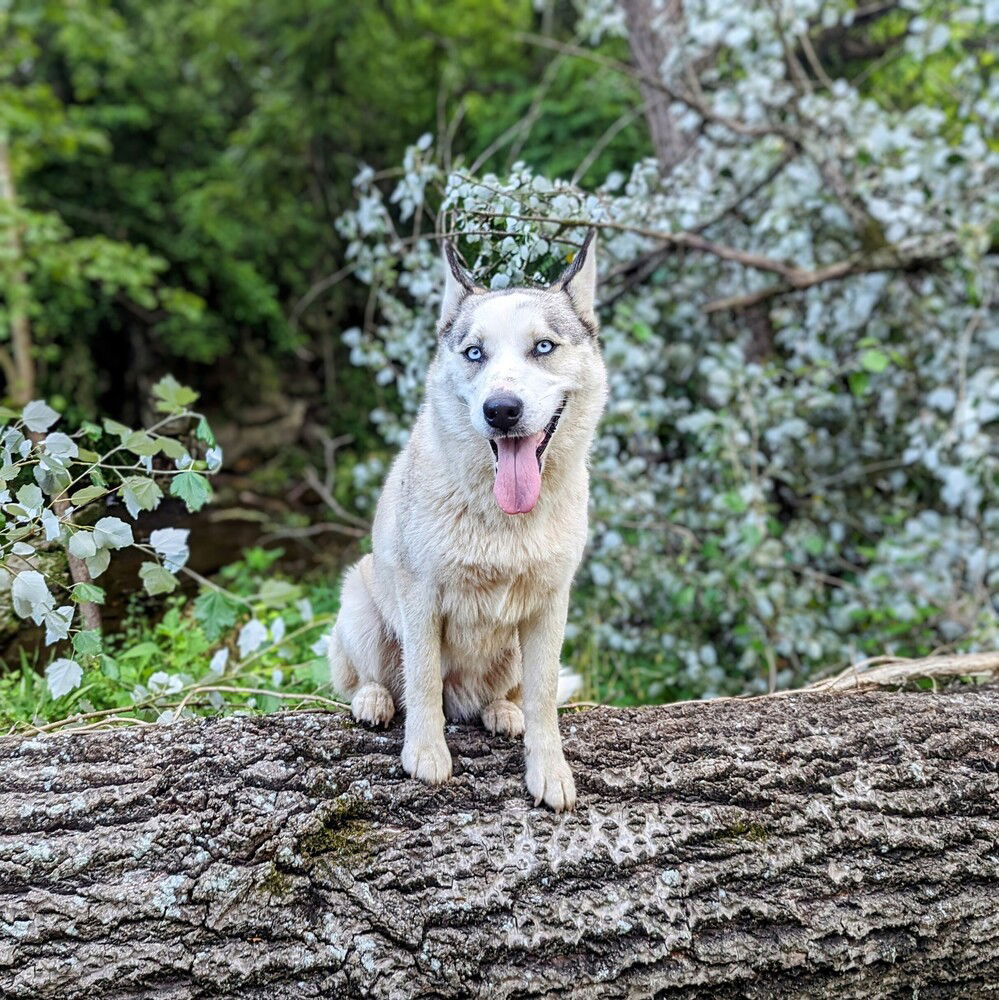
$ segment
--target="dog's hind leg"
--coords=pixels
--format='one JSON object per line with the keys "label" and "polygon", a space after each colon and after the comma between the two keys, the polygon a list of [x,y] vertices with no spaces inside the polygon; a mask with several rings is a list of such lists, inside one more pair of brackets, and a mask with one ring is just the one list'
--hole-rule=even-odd
{"label": "dog's hind leg", "polygon": [[514,736],[522,734],[524,730],[524,716],[520,706],[513,701],[505,699],[496,699],[485,706],[482,711],[481,718],[483,725],[490,733]]}
{"label": "dog's hind leg", "polygon": [[373,725],[387,725],[394,716],[396,707],[390,687],[393,666],[398,670],[398,647],[386,634],[385,627],[368,587],[371,570],[371,556],[366,556],[345,575],[341,593],[341,606],[329,645],[328,656],[333,687],[351,700],[352,714],[358,721]]}
{"label": "dog's hind leg", "polygon": [[[524,717],[521,705],[521,690],[520,679],[522,671],[520,648],[518,644],[508,652],[503,668],[493,683],[499,685],[498,690],[494,689],[499,696],[485,705],[481,712],[481,720],[485,728],[491,733],[512,736],[522,735],[524,728]],[[514,681],[514,686],[508,686]]]}

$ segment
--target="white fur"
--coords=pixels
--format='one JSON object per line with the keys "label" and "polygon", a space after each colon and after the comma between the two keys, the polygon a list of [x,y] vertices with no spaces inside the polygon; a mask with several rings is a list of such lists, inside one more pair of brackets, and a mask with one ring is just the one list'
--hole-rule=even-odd
{"label": "white fur", "polygon": [[[576,294],[559,284],[545,292],[486,293],[450,278],[442,314],[442,338],[427,377],[426,397],[407,444],[390,471],[378,503],[373,532],[373,552],[348,571],[343,582],[341,608],[329,648],[333,685],[352,700],[356,718],[374,724],[387,724],[396,705],[405,705],[407,725],[401,762],[409,774],[429,782],[445,781],[451,774],[451,758],[444,739],[444,721],[479,718],[493,731],[524,735],[529,792],[557,810],[573,808],[576,790],[561,747],[556,707],[572,686],[558,666],[571,582],[587,538],[588,452],[606,396],[606,376],[593,328],[596,247],[590,246],[586,261],[570,280]],[[543,457],[541,496],[528,514],[505,515],[493,497],[494,461],[488,438],[498,436],[482,417],[482,402],[499,388],[515,392],[525,403],[520,435],[543,430],[564,398],[565,409]],[[541,338],[559,344],[550,357],[538,358],[531,351]],[[483,349],[484,362],[472,365],[461,353],[472,342]]]}

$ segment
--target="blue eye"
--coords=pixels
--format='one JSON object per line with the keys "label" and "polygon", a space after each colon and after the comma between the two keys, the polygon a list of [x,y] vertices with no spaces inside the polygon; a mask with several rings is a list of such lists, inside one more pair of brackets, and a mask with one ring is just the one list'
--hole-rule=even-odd
{"label": "blue eye", "polygon": [[472,362],[480,362],[483,358],[483,353],[481,348],[477,346],[470,346],[463,352],[466,359]]}
{"label": "blue eye", "polygon": [[551,340],[542,340],[535,343],[534,352],[537,355],[547,355],[554,351],[556,345]]}

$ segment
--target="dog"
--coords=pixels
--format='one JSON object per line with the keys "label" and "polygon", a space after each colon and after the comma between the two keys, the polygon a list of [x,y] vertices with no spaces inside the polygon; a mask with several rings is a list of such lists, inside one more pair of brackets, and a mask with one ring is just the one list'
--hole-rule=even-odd
{"label": "dog", "polygon": [[559,811],[575,808],[576,788],[563,751],[557,718],[561,652],[571,583],[587,542],[589,451],[608,392],[595,312],[597,247],[592,230],[564,273],[549,287],[488,290],[475,284],[448,243],[444,245],[445,275],[436,352],[426,379],[425,397],[406,445],[393,464],[378,501],[373,528],[373,550],[345,573],[338,616],[328,648],[332,684],[350,700],[353,717],[366,724],[387,726],[400,704],[406,709],[402,765],[410,776],[435,785],[451,778],[452,762],[444,734],[445,721],[480,720],[490,732],[524,737],[527,787],[534,800]]}

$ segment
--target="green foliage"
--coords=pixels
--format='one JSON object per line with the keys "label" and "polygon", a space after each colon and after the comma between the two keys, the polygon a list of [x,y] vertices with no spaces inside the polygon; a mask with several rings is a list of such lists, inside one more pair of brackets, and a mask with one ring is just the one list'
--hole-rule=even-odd
{"label": "green foliage", "polygon": [[74,652],[83,669],[77,686],[55,698],[48,682],[25,657],[18,668],[0,676],[0,729],[57,722],[73,715],[101,712],[147,721],[170,721],[183,702],[183,713],[200,714],[235,711],[272,711],[306,702],[328,682],[322,635],[328,632],[337,606],[337,593],[327,582],[295,583],[273,574],[273,563],[282,553],[250,548],[242,560],[224,569],[225,592],[210,586],[195,598],[180,593],[166,599],[166,612],[157,620],[150,618],[149,609],[138,599],[118,631],[102,640],[95,631],[78,631],[73,640]]}
{"label": "green foliage", "polygon": [[[121,391],[134,391],[133,351],[196,378],[208,404],[250,405],[294,375],[300,392],[301,358],[327,350],[331,334],[363,304],[354,288],[338,282],[299,315],[295,308],[316,281],[342,267],[344,247],[334,222],[351,201],[351,181],[360,162],[394,162],[417,135],[446,124],[454,156],[473,158],[503,137],[530,109],[533,126],[502,141],[489,162],[500,165],[516,155],[554,174],[571,169],[601,135],[636,104],[632,83],[517,40],[518,33],[537,31],[542,21],[531,0],[392,0],[379,4],[346,4],[338,0],[159,2],[85,0],[71,4],[17,0],[0,16],[11,40],[0,59],[0,134],[9,134],[22,209],[15,216],[0,210],[0,236],[19,225],[24,237],[37,359],[44,389],[68,409],[91,417],[102,405],[135,416]],[[378,445],[360,405],[370,387],[348,364],[335,365],[335,384],[309,387],[365,452]],[[639,115],[597,157],[592,174],[623,168],[649,148]],[[572,12],[553,7],[545,23],[553,35],[571,38]],[[224,359],[237,378],[223,377],[208,367]],[[170,400],[168,387],[156,406],[191,405],[193,400]]]}
{"label": "green foliage", "polygon": [[[103,429],[87,423],[71,435],[55,429],[61,415],[41,399],[28,403],[20,414],[8,410],[10,422],[0,427],[0,574],[10,590],[13,614],[44,628],[46,646],[70,639],[76,656],[89,661],[100,651],[100,633],[76,624],[78,604],[104,602],[104,591],[89,580],[107,571],[113,552],[133,546],[152,558],[143,563],[138,574],[148,595],[163,595],[178,587],[177,572],[183,568],[189,555],[187,530],[166,527],[153,530],[146,544],[136,539],[131,525],[114,514],[102,514],[109,504],[120,499],[132,518],[158,506],[164,494],[157,480],[170,479],[174,491],[192,512],[201,508],[210,494],[207,478],[195,468],[213,472],[222,462],[217,446],[200,455],[200,442],[192,430],[204,422],[203,416],[186,408],[184,401],[192,402],[195,395],[175,382],[165,380],[157,387],[169,386],[169,413],[146,430],[136,430],[109,420]],[[46,668],[50,696],[59,700],[80,685],[83,671],[76,659],[60,657]],[[75,570],[76,584],[51,575],[40,562],[48,549],[59,544],[86,567],[86,575]],[[56,594],[66,591],[71,603],[59,605]],[[80,445],[84,442],[99,446],[102,454]]]}

